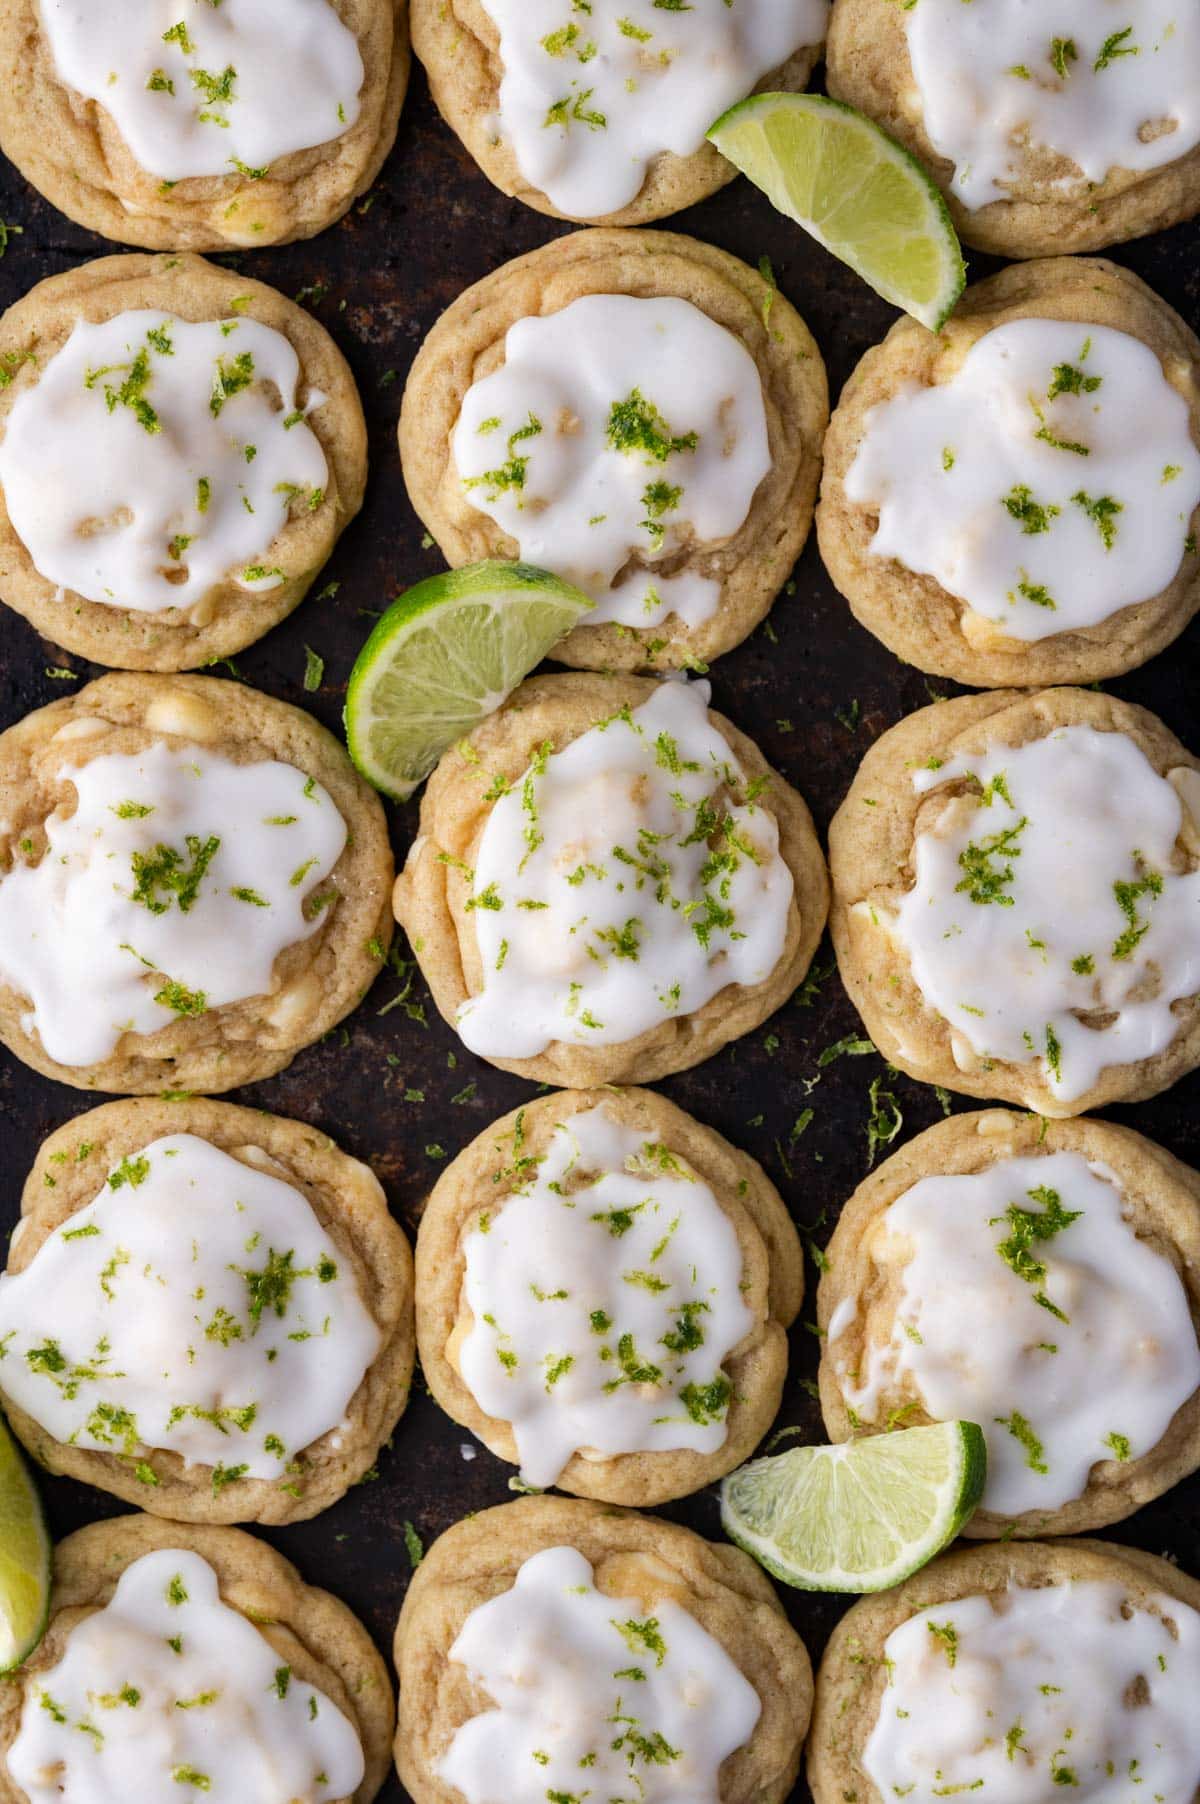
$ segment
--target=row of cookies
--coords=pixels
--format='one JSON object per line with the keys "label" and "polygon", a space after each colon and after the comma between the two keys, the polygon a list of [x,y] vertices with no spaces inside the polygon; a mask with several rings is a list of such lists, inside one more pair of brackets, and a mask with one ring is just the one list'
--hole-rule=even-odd
{"label": "row of cookies", "polygon": [[[1057,259],[1012,268],[972,289],[939,336],[904,320],[861,362],[830,421],[824,363],[802,319],[769,279],[720,250],[675,234],[597,230],[562,238],[498,270],[461,295],[430,332],[407,383],[399,427],[403,472],[414,507],[453,567],[501,556],[550,570],[590,594],[595,608],[554,650],[561,663],[602,670],[698,668],[743,640],[766,615],[809,536],[824,451],[818,535],[826,566],[860,620],[898,654],[928,671],[988,687],[1095,681],[1133,668],[1170,644],[1200,607],[1200,346],[1181,319],[1133,275],[1105,262]],[[110,257],[41,283],[0,320],[0,594],[41,632],[72,651],[122,669],[180,670],[232,655],[296,608],[361,505],[366,477],[366,428],[351,374],[324,328],[276,291],[191,257]]]}
{"label": "row of cookies", "polygon": [[[414,1799],[529,1804],[589,1780],[681,1767],[704,1797],[783,1800],[796,1774],[813,1694],[807,1657],[762,1574],[743,1553],[608,1505],[690,1491],[745,1455],[775,1411],[802,1280],[796,1230],[756,1164],[647,1091],[548,1096],[494,1125],[445,1172],[425,1212],[418,1249],[418,1328],[434,1395],[530,1476],[607,1502],[528,1500],[459,1524],[430,1551],[410,1588],[396,1637],[402,1701],[395,1759]],[[385,1670],[356,1620],[251,1537],[212,1523],[295,1520],[332,1501],[363,1471],[402,1404],[413,1359],[408,1252],[371,1175],[303,1126],[197,1099],[111,1104],[60,1129],[39,1154],[0,1297],[0,1378],[15,1428],[43,1460],[176,1520],[131,1516],[80,1531],[60,1548],[48,1636],[6,1695],[0,1737],[9,1797],[42,1804],[84,1764],[92,1784],[134,1771],[207,1790],[270,1760],[318,1799],[373,1798],[386,1767],[392,1696]],[[857,1777],[870,1798],[913,1783],[974,1784],[965,1763],[1005,1760],[1083,1777],[1137,1760],[1149,1777],[1195,1769],[1185,1707],[1196,1675],[1196,1585],[1160,1561],[1090,1542],[1008,1545],[1008,1536],[1115,1521],[1194,1467],[1200,1454],[1200,1180],[1133,1133],[1097,1122],[1051,1124],[995,1111],[948,1121],[888,1161],[846,1205],[821,1285],[822,1401],[834,1437],[968,1411],[990,1423],[989,1491],[970,1529],[1003,1545],[938,1561],[900,1589],[858,1605],[834,1635],[819,1675],[808,1771],[819,1804]],[[974,1677],[966,1692],[946,1675],[962,1661]]]}
{"label": "row of cookies", "polygon": [[[11,1426],[41,1464],[179,1522],[304,1521],[332,1505],[371,1468],[407,1404],[416,1347],[433,1397],[532,1487],[642,1508],[694,1493],[748,1459],[776,1418],[804,1287],[801,1245],[782,1199],[756,1162],[653,1092],[609,1087],[543,1096],[489,1127],[446,1168],[424,1207],[414,1263],[373,1174],[305,1125],[203,1098],[114,1102],[76,1118],[45,1141],[29,1177],[0,1292],[0,1389]],[[1200,1178],[1137,1134],[1097,1120],[1055,1122],[994,1110],[951,1118],[888,1159],[847,1202],[829,1248],[818,1299],[822,1412],[833,1441],[936,1421],[978,1421],[989,1449],[987,1483],[971,1536],[1082,1532],[1120,1520],[1200,1466]]]}
{"label": "row of cookies", "polygon": [[[1200,204],[1200,29],[1176,0],[1139,0],[1121,25],[1083,0],[1064,0],[1050,30],[1027,8],[964,10],[958,0],[898,8],[883,0],[757,0],[686,7],[634,0],[620,14],[548,0],[412,0],[412,33],[439,109],[485,174],[503,191],[548,214],[585,223],[644,225],[709,196],[735,173],[705,138],[715,118],[754,90],[802,91],[827,42],[828,91],[884,125],[932,171],[967,242],[1009,257],[1095,250],[1188,219]],[[249,247],[311,236],[333,223],[373,182],[394,140],[409,71],[407,0],[277,0],[254,9],[189,0],[150,13],[131,0],[103,19],[44,0],[6,0],[0,11],[0,62],[14,74],[0,101],[0,145],[33,184],[68,216],[116,240],[157,250]]]}
{"label": "row of cookies", "polygon": [[744,1553],[663,1521],[576,1501],[531,1497],[462,1521],[441,1537],[415,1571],[396,1630],[399,1722],[387,1669],[356,1617],[263,1543],[238,1530],[189,1527],[135,1514],[79,1530],[59,1547],[47,1635],[0,1702],[0,1794],[13,1804],[47,1804],[79,1787],[111,1797],[136,1780],[152,1796],[217,1791],[223,1796],[305,1795],[325,1804],[371,1804],[387,1773],[393,1726],[395,1764],[414,1804],[577,1804],[594,1793],[658,1804],[678,1794],[723,1804],[784,1804],[808,1739],[808,1778],[817,1804],[915,1795],[925,1800],[991,1786],[1005,1796],[1048,1795],[1051,1784],[1115,1798],[1117,1776],[1167,1800],[1191,1795],[1200,1751],[1192,1699],[1200,1670],[1200,1585],[1163,1559],[1099,1541],[1029,1542],[946,1555],[897,1588],[859,1602],[836,1628],[816,1676],[765,1575]]}
{"label": "row of cookies", "polygon": [[[76,1087],[120,1093],[219,1092],[276,1072],[355,1007],[386,961],[395,906],[441,1012],[470,1050],[517,1074],[563,1086],[647,1082],[694,1065],[767,1019],[801,984],[825,926],[830,878],[806,805],[741,732],[708,706],[707,684],[578,673],[532,678],[439,764],[426,789],[418,831],[396,885],[382,807],[334,739],[301,711],[217,678],[110,674],[0,735],[0,1039],[32,1067]],[[1147,711],[1086,689],[987,693],[934,704],[885,734],[869,752],[832,826],[833,932],[843,978],[879,1049],[912,1076],[978,1097],[1023,1103],[1052,1118],[1158,1093],[1200,1057],[1197,888],[1200,880],[1200,762]]]}

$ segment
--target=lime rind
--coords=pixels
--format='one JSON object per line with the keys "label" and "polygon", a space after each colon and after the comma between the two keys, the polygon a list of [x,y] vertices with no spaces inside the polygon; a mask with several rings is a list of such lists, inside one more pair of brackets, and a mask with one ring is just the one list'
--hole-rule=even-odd
{"label": "lime rind", "polygon": [[986,1443],[981,1429],[973,1423],[955,1422],[867,1437],[840,1445],[801,1447],[747,1464],[724,1480],[721,1493],[722,1522],[727,1534],[778,1579],[798,1589],[862,1594],[887,1589],[912,1575],[952,1541],[978,1505],[986,1477]]}
{"label": "lime rind", "polygon": [[391,798],[404,801],[430,772],[446,749],[484,720],[594,604],[585,594],[556,576],[526,564],[493,560],[429,578],[399,596],[375,627],[354,664],[348,689],[345,718],[350,755],[362,775]]}
{"label": "lime rind", "polygon": [[[716,121],[707,134],[718,150],[767,194],[773,204],[865,279],[877,292],[934,331],[940,330],[963,292],[967,272],[947,202],[926,168],[885,130],[852,107],[826,96],[762,93],[738,103]],[[803,155],[815,145],[821,155]]]}
{"label": "lime rind", "polygon": [[29,1466],[6,1425],[0,1417],[0,1673],[10,1672],[27,1659],[44,1636],[49,1614],[52,1565],[52,1546],[38,1489]]}

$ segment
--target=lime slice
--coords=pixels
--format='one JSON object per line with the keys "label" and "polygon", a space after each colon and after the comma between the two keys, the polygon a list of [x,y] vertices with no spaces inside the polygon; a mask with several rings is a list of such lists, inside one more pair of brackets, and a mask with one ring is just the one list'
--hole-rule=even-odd
{"label": "lime slice", "polygon": [[959,242],[944,200],[928,172],[883,129],[848,105],[816,94],[762,93],[744,100],[718,119],[707,135],[720,152],[769,196],[774,205],[864,278],[879,294],[937,332],[964,291],[965,269]]}
{"label": "lime slice", "polygon": [[980,1500],[986,1473],[986,1445],[981,1429],[972,1423],[954,1422],[860,1438],[842,1445],[801,1447],[751,1462],[723,1480],[722,1521],[728,1535],[779,1579],[800,1589],[867,1594],[893,1586],[923,1566],[955,1537]]}
{"label": "lime slice", "polygon": [[582,592],[547,572],[518,563],[490,560],[423,581],[400,596],[376,625],[354,665],[349,684],[345,717],[350,754],[359,772],[393,799],[405,800],[433,768],[444,751],[488,717],[594,603]]}
{"label": "lime slice", "polygon": [[22,1663],[40,1642],[47,1623],[51,1581],[51,1546],[40,1499],[29,1469],[6,1425],[0,1418],[0,1672],[7,1672]]}

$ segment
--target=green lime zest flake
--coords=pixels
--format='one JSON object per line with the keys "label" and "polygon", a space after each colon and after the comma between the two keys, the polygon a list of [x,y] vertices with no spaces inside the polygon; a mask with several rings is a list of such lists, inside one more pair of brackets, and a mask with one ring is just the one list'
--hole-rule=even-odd
{"label": "green lime zest flake", "polygon": [[516,452],[513,446],[539,436],[543,430],[542,422],[530,412],[525,424],[509,435],[507,442],[507,462],[478,476],[465,478],[463,486],[468,490],[482,486],[490,491],[487,498],[492,503],[500,494],[513,490],[524,490],[530,454]]}
{"label": "green lime zest flake", "polygon": [[157,92],[164,92],[173,97],[175,93],[175,83],[162,68],[155,68],[147,79],[145,86],[148,91]]}
{"label": "green lime zest flake", "polygon": [[320,689],[324,677],[325,660],[310,647],[305,644],[305,670],[303,684],[306,692],[313,693]]}
{"label": "green lime zest flake", "polygon": [[1015,485],[1008,495],[1001,498],[1001,503],[1012,518],[1020,524],[1025,536],[1034,536],[1049,532],[1052,520],[1060,514],[1061,510],[1058,506],[1037,501],[1028,485]]}
{"label": "green lime zest flake", "polygon": [[212,415],[218,417],[229,399],[248,388],[255,380],[255,364],[250,352],[241,352],[231,358],[219,357],[216,361],[215,370],[209,404]]}
{"label": "green lime zest flake", "polygon": [[982,905],[1014,906],[1014,898],[1006,891],[1015,878],[1011,860],[1021,857],[1021,849],[1017,842],[1028,822],[1024,815],[1016,824],[978,842],[970,842],[959,855],[958,862],[965,875],[956,886],[956,893],[966,892],[972,902]]}
{"label": "green lime zest flake", "polygon": [[867,1124],[869,1164],[873,1165],[880,1149],[889,1145],[898,1137],[903,1125],[903,1115],[896,1096],[890,1091],[882,1089],[883,1076],[875,1078],[869,1087],[868,1095],[870,1111]]}
{"label": "green lime zest flake", "polygon": [[1061,79],[1065,81],[1069,74],[1069,65],[1078,60],[1078,50],[1074,39],[1055,36],[1051,40],[1050,58],[1051,64]]}
{"label": "green lime zest flake", "polygon": [[1095,71],[1102,71],[1119,58],[1140,55],[1140,47],[1126,42],[1132,35],[1134,26],[1130,25],[1112,34],[1105,40],[1093,65]]}
{"label": "green lime zest flake", "polygon": [[1025,1194],[1040,1207],[1031,1210],[1018,1203],[1009,1204],[1003,1218],[1009,1226],[1010,1233],[996,1245],[996,1251],[1018,1278],[1031,1285],[1042,1285],[1047,1275],[1047,1267],[1031,1250],[1037,1244],[1050,1242],[1081,1217],[1083,1212],[1063,1209],[1060,1192],[1040,1185]]}
{"label": "green lime zest flake", "polygon": [[[1077,366],[1064,362],[1054,367],[1052,380],[1047,392],[1047,398],[1052,401],[1062,394],[1078,395],[1084,393],[1094,393],[1102,386],[1103,378],[1088,374]],[[1090,339],[1085,344],[1081,353],[1080,362],[1085,361],[1090,349]]]}
{"label": "green lime zest flake", "polygon": [[1093,498],[1081,489],[1071,497],[1072,503],[1079,506],[1096,527],[1106,551],[1111,551],[1117,535],[1116,517],[1124,511],[1124,504],[1109,496]]}
{"label": "green lime zest flake", "polygon": [[674,436],[656,407],[635,386],[625,400],[612,403],[606,434],[607,442],[612,449],[624,453],[640,453],[651,463],[665,463],[672,454],[695,452],[699,441],[696,431]]}
{"label": "green lime zest flake", "polygon": [[1119,1462],[1127,1462],[1131,1456],[1131,1444],[1128,1437],[1118,1432],[1114,1431],[1106,1436],[1103,1444],[1110,1449],[1115,1460]]}
{"label": "green lime zest flake", "polygon": [[211,1777],[191,1765],[181,1765],[174,1768],[171,1775],[172,1780],[178,1784],[185,1785],[203,1792],[208,1792],[211,1788]]}
{"label": "green lime zest flake", "polygon": [[[1113,883],[1114,897],[1128,924],[1122,933],[1113,944],[1111,956],[1117,962],[1128,961],[1150,928],[1150,921],[1141,918],[1137,904],[1145,897],[1152,901],[1161,895],[1163,890],[1163,877],[1157,871],[1145,871],[1137,881],[1119,880]],[[1134,853],[1135,862],[1141,865],[1141,854]]]}
{"label": "green lime zest flake", "polygon": [[951,1621],[939,1624],[929,1620],[926,1625],[929,1632],[945,1654],[948,1664],[952,1669],[957,1663],[958,1642],[957,1630]]}
{"label": "green lime zest flake", "polygon": [[662,1668],[668,1651],[657,1617],[651,1617],[641,1621],[631,1618],[623,1622],[616,1619],[610,1619],[612,1625],[622,1637],[633,1654],[647,1654],[653,1656],[657,1667]]}
{"label": "green lime zest flake", "polygon": [[169,979],[155,994],[154,1001],[161,1006],[172,1009],[179,1017],[197,1018],[207,1012],[207,994],[202,990],[191,990],[178,981]]}
{"label": "green lime zest flake", "polygon": [[1056,1082],[1061,1082],[1062,1071],[1061,1067],[1062,1053],[1061,1043],[1052,1024],[1047,1024],[1045,1028],[1045,1056],[1046,1062]]}
{"label": "green lime zest flake", "polygon": [[124,820],[145,818],[155,811],[153,806],[144,804],[131,800],[127,800],[109,809],[119,818]]}
{"label": "green lime zest flake", "polygon": [[412,1522],[406,1520],[403,1524],[403,1533],[406,1548],[412,1569],[415,1571],[424,1557],[425,1550],[423,1542]]}
{"label": "green lime zest flake", "polygon": [[189,1601],[189,1595],[183,1582],[182,1575],[177,1573],[171,1578],[166,1589],[166,1600],[172,1607],[178,1607]]}
{"label": "green lime zest flake", "polygon": [[188,913],[197,898],[202,880],[221,843],[219,837],[211,835],[203,841],[196,835],[188,834],[185,843],[190,865],[185,865],[184,855],[175,848],[161,843],[148,852],[134,851],[131,863],[135,886],[130,900],[144,905],[154,915],[167,913],[173,896],[181,912]]}
{"label": "green lime zest flake", "polygon": [[128,1184],[133,1188],[139,1187],[150,1174],[150,1161],[139,1153],[137,1156],[126,1155],[115,1169],[110,1173],[107,1181],[110,1189],[116,1191]]}
{"label": "green lime zest flake", "polygon": [[159,434],[161,427],[157,413],[145,396],[145,391],[152,379],[148,350],[143,347],[129,364],[112,365],[85,372],[84,387],[92,392],[104,376],[125,372],[125,379],[118,387],[104,383],[104,394],[107,411],[111,414],[120,406],[128,407],[145,431],[152,435]]}
{"label": "green lime zest flake", "polygon": [[162,42],[167,43],[178,43],[181,52],[185,55],[193,54],[195,50],[195,45],[189,35],[185,21],[181,20],[162,34]]}
{"label": "green lime zest flake", "polygon": [[1049,1472],[1043,1445],[1027,1419],[1015,1409],[1009,1416],[995,1418],[997,1425],[1004,1427],[1026,1452],[1026,1465],[1033,1472],[1044,1475]]}
{"label": "green lime zest flake", "polygon": [[1031,583],[1026,576],[1017,583],[1017,593],[1032,604],[1054,612],[1057,608],[1057,604],[1044,585]]}
{"label": "green lime zest flake", "polygon": [[234,898],[246,904],[259,908],[268,908],[270,905],[269,901],[253,888],[245,886],[234,886],[229,892]]}
{"label": "green lime zest flake", "polygon": [[732,1385],[726,1376],[720,1374],[705,1384],[690,1383],[680,1391],[680,1399],[692,1421],[701,1426],[723,1419],[732,1396]]}
{"label": "green lime zest flake", "polygon": [[1093,955],[1088,954],[1081,954],[1071,961],[1071,970],[1078,975],[1091,975],[1095,968]]}

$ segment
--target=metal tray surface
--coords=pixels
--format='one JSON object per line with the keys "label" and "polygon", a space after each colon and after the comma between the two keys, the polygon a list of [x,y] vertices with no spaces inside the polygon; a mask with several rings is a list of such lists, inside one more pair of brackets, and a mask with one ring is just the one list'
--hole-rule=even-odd
{"label": "metal tray surface", "polygon": [[[311,712],[337,731],[350,667],[376,615],[398,591],[442,567],[404,495],[394,431],[407,368],[428,329],[463,288],[566,229],[494,190],[437,116],[418,67],[395,149],[373,191],[317,240],[217,260],[271,283],[309,308],[328,328],[352,364],[370,424],[371,474],[366,503],[305,605],[223,671]],[[437,1016],[418,977],[405,1006],[392,1007],[401,985],[386,972],[346,1024],[276,1077],[232,1098],[316,1124],[376,1171],[410,1236],[442,1161],[531,1092],[529,1086],[473,1058]],[[822,834],[870,743],[900,718],[955,688],[902,664],[858,626],[824,573],[813,537],[768,622],[711,669],[714,699],[810,802]],[[846,1056],[820,1067],[821,1050],[861,1028],[823,945],[810,983],[758,1032],[661,1087],[676,1102],[763,1161],[812,1247],[824,1244],[841,1204],[868,1170],[868,1085],[885,1070],[877,1056]],[[509,1470],[441,1413],[417,1377],[411,1404],[375,1477],[316,1520],[263,1536],[359,1612],[386,1653],[411,1571],[405,1524],[426,1544],[466,1513],[509,1500]],[[827,361],[834,398],[864,352],[887,332],[895,312],[740,179],[706,202],[663,223],[756,262],[769,255],[780,287],[807,320]],[[0,307],[10,306],[40,279],[119,248],[68,223],[4,164],[0,169],[0,215],[10,234],[0,265]],[[37,1076],[0,1049],[0,1233],[16,1223],[21,1186],[41,1137],[97,1100]],[[39,639],[21,618],[0,607],[0,730],[64,693],[66,667],[85,681],[102,673]],[[1200,621],[1160,658],[1108,687],[1156,712],[1194,750],[1199,744]],[[1200,329],[1200,224],[1182,227],[1112,252]],[[1200,1475],[1108,1534],[1200,1570]],[[1200,1072],[1152,1102],[1110,1113],[1200,1165]],[[818,1270],[809,1261],[809,1297],[793,1335],[791,1375],[777,1425],[796,1425],[807,1440],[824,1438],[812,1390],[818,1356],[811,1305]],[[102,1493],[59,1478],[43,1483],[55,1537],[126,1507]],[[788,1591],[783,1599],[815,1662],[846,1600]],[[899,1076],[884,1079],[904,1115],[903,1140],[942,1116],[933,1091]],[[720,1539],[716,1493],[712,1488],[661,1513]],[[389,810],[398,862],[415,831],[416,803]],[[305,693],[306,645],[326,661],[319,692]],[[994,272],[996,260],[971,256],[972,280]],[[381,1804],[408,1798],[393,1776],[380,1795]],[[814,1111],[803,1137],[791,1138],[798,1116]],[[315,593],[336,579],[337,596],[318,602]]]}

